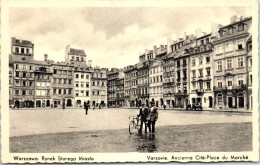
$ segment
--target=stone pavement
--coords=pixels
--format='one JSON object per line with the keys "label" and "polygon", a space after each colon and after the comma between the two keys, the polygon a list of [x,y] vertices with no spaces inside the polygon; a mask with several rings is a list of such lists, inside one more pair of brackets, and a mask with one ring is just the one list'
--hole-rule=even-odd
{"label": "stone pavement", "polygon": [[[49,109],[27,110],[10,110],[10,136],[21,136],[39,134],[71,132],[91,131],[96,130],[112,130],[127,129],[130,121],[129,118],[130,115],[137,115],[139,111],[138,109],[130,109],[110,108],[108,109],[95,109],[94,112],[91,108],[88,115],[85,115],[85,111],[82,109],[67,109],[63,110],[59,109]],[[173,111],[169,110],[163,111],[159,110],[159,118],[155,126],[183,125],[205,124],[210,123],[231,123],[252,122],[252,113],[231,113],[223,112],[201,111]]]}

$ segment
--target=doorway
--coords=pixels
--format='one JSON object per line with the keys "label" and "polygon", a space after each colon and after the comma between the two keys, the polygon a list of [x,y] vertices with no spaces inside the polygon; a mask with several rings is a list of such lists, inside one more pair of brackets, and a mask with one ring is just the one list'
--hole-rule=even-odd
{"label": "doorway", "polygon": [[232,104],[233,102],[232,97],[228,97],[228,108],[232,108]]}

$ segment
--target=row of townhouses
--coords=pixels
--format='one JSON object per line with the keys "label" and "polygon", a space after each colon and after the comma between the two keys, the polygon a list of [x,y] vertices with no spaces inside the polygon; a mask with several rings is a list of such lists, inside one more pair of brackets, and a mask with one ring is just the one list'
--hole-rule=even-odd
{"label": "row of townhouses", "polygon": [[183,37],[176,40],[169,40],[166,45],[155,46],[151,49],[139,54],[139,62],[134,65],[130,65],[123,68],[113,68],[109,70],[106,68],[95,68],[91,67],[91,60],[86,65],[86,55],[84,50],[74,49],[69,46],[65,47],[65,62],[57,63],[49,60],[46,54],[43,61],[37,61],[33,59],[34,46],[30,41],[20,40],[12,38],[12,47],[9,66],[10,104],[18,104],[22,107],[58,107],[63,105],[75,107],[80,106],[87,102],[92,106],[104,106],[113,107],[117,106],[136,107],[154,101],[156,106],[160,107],[164,106],[172,108],[184,108],[190,104],[200,104],[204,108],[243,108],[252,109],[252,36],[251,31],[252,17],[239,17],[233,16],[230,20],[230,24],[225,26],[217,24],[212,24],[211,33],[204,33],[198,28],[195,34],[188,35],[184,33]]}

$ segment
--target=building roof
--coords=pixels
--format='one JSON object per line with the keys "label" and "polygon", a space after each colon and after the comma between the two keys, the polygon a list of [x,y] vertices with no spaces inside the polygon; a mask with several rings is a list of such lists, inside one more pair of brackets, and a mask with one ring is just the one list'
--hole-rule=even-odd
{"label": "building roof", "polygon": [[77,55],[86,57],[86,54],[84,50],[78,49],[70,48],[69,55]]}
{"label": "building roof", "polygon": [[196,43],[194,42],[192,43],[191,43],[184,45],[180,48],[177,50],[173,52],[168,54],[165,58],[177,58],[182,57],[185,53],[185,49],[187,49],[196,45]]}

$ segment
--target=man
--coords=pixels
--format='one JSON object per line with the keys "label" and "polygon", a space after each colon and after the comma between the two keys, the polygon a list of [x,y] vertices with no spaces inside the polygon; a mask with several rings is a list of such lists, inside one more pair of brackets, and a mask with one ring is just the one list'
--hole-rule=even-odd
{"label": "man", "polygon": [[149,116],[148,119],[148,123],[149,133],[153,134],[154,132],[155,134],[155,124],[158,118],[158,111],[156,107],[155,106],[154,102],[151,102],[151,108],[150,108],[148,116]]}
{"label": "man", "polygon": [[145,104],[142,104],[142,108],[140,108],[140,111],[138,116],[139,116],[141,120],[139,133],[142,134],[143,123],[145,127],[145,133],[147,133],[147,122],[146,124],[147,120],[147,118],[146,120],[148,113],[148,108],[145,107]]}
{"label": "man", "polygon": [[84,107],[86,112],[86,116],[88,114],[88,110],[89,106],[85,101],[84,103]]}

